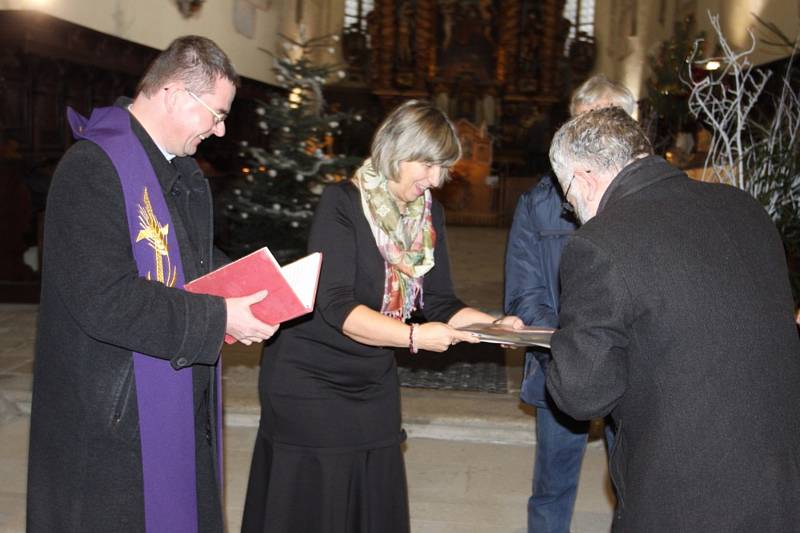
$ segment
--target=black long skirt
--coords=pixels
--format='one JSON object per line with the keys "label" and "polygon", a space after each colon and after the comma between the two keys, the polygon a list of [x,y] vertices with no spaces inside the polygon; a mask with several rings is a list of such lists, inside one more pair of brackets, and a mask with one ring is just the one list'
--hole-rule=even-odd
{"label": "black long skirt", "polygon": [[259,431],[256,439],[242,523],[242,533],[408,533],[410,529],[406,478],[400,438],[387,443],[378,443],[365,449],[321,449],[270,443]]}

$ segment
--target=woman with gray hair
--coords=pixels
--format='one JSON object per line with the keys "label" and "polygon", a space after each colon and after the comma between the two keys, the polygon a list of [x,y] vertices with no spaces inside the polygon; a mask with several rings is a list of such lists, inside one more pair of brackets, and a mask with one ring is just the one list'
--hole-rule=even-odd
{"label": "woman with gray hair", "polygon": [[[477,342],[476,338],[455,328],[477,322],[492,322],[495,318],[465,305],[453,293],[441,205],[432,198],[430,189],[441,186],[462,151],[453,125],[442,112],[424,101],[408,101],[393,111],[376,131],[370,155],[351,180],[328,186],[322,195],[311,230],[309,251],[324,253],[315,310],[311,318],[284,329],[275,342],[265,348],[260,377],[262,416],[255,447],[242,528],[246,532],[408,532],[409,522],[405,473],[401,446],[406,434],[401,430],[399,388],[393,348],[442,352],[458,342]],[[504,317],[496,321],[516,328],[522,325],[516,317]],[[421,313],[428,322],[406,324],[413,311]]]}

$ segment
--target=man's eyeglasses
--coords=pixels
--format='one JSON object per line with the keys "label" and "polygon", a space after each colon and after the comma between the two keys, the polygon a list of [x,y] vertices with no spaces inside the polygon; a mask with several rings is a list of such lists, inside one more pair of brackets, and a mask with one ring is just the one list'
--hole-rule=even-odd
{"label": "man's eyeglasses", "polygon": [[226,120],[227,116],[226,114],[221,114],[216,111],[212,108],[206,103],[198,96],[190,90],[186,89],[186,91],[190,96],[204,107],[213,115],[215,127]]}
{"label": "man's eyeglasses", "polygon": [[574,213],[574,207],[567,200],[567,196],[573,182],[575,178],[575,174],[573,174],[572,177],[564,194],[564,200],[562,203],[562,210],[567,213]]}

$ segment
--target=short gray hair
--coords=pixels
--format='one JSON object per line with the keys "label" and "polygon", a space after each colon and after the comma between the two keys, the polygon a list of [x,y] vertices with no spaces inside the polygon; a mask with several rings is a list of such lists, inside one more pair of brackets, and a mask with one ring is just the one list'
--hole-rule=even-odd
{"label": "short gray hair", "polygon": [[605,75],[599,74],[588,79],[576,89],[572,96],[570,104],[570,115],[576,116],[576,109],[581,106],[591,106],[601,100],[605,99],[612,105],[620,107],[630,115],[633,115],[636,107],[636,102],[632,94],[628,88],[621,84],[611,81]]}
{"label": "short gray hair", "polygon": [[150,98],[164,85],[173,81],[181,81],[188,90],[200,95],[212,92],[217,78],[228,79],[234,86],[239,87],[239,78],[229,58],[217,44],[208,38],[192,35],[176,38],[163,52],[155,58],[138,84],[137,94],[141,93]]}
{"label": "short gray hair", "polygon": [[448,170],[461,156],[461,147],[455,127],[444,113],[428,102],[419,100],[409,100],[393,110],[379,127],[374,136],[371,148],[371,157],[374,168],[387,179],[396,180],[399,176],[399,164],[403,161],[413,161],[437,164],[442,167],[442,182],[450,176]]}
{"label": "short gray hair", "polygon": [[638,123],[621,108],[615,106],[590,111],[573,118],[563,125],[554,135],[549,152],[552,168],[561,180],[565,180],[576,165],[583,165],[615,175],[630,162],[639,157],[653,154],[652,145]]}

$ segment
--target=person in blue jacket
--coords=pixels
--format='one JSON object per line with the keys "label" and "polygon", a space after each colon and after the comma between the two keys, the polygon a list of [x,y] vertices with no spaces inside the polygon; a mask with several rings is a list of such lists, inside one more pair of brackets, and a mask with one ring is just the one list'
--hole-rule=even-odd
{"label": "person in blue jacket", "polygon": [[[517,204],[508,240],[505,268],[505,313],[520,317],[526,325],[554,327],[559,326],[559,283],[558,274],[562,248],[578,224],[556,181],[548,175],[544,175],[535,186],[521,196]],[[537,408],[535,457],[532,490],[528,503],[528,533],[568,533],[576,497],[581,464],[588,437],[589,422],[575,420],[558,410],[545,390],[545,369],[550,356],[549,351],[531,348],[527,351],[520,397],[522,401]],[[633,115],[636,104],[630,90],[598,74],[585,82],[574,92],[569,111],[574,116],[593,109],[616,105]],[[606,432],[607,448],[611,449],[613,434],[607,425]]]}

